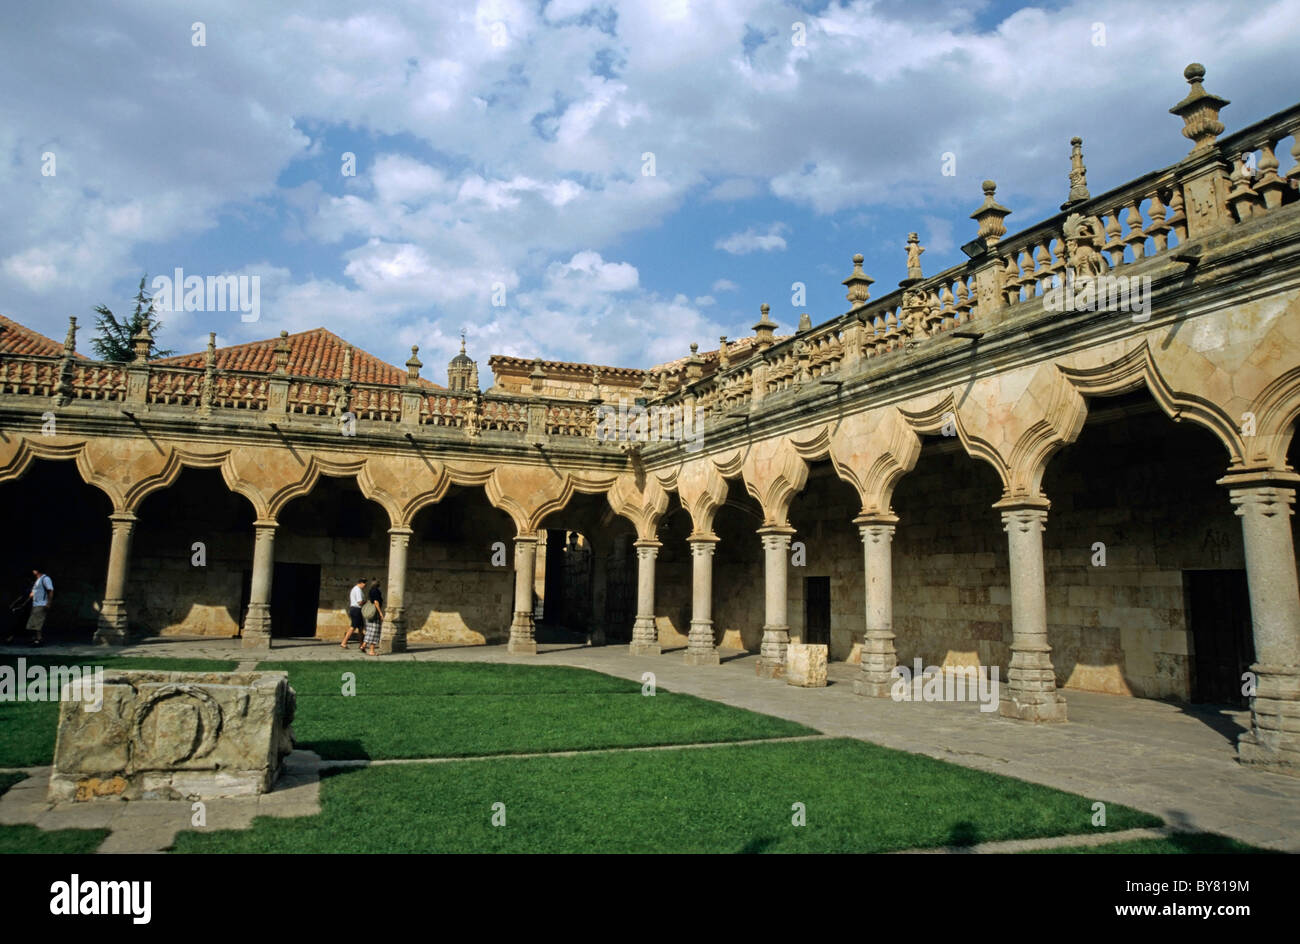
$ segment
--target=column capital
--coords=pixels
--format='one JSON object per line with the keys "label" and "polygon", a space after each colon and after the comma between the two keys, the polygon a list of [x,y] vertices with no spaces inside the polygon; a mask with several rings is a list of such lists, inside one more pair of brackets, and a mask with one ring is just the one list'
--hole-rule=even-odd
{"label": "column capital", "polygon": [[517,535],[513,538],[515,545],[539,544],[539,537],[535,534],[523,534]]}
{"label": "column capital", "polygon": [[1291,516],[1294,512],[1292,507],[1296,500],[1296,489],[1268,484],[1241,488],[1230,489],[1230,503],[1236,507],[1235,515],[1243,518],[1249,513],[1256,513],[1269,517],[1276,515]]}
{"label": "column capital", "polygon": [[275,519],[262,519],[258,518],[253,523],[254,530],[268,530],[273,531],[278,528],[278,521]]}
{"label": "column capital", "polygon": [[689,544],[717,544],[721,539],[715,534],[711,532],[693,532],[686,537]]}
{"label": "column capital", "polygon": [[1230,491],[1271,487],[1290,489],[1300,488],[1300,473],[1292,471],[1257,469],[1258,470],[1233,471],[1216,481],[1216,484],[1227,487]]}
{"label": "column capital", "polygon": [[757,531],[765,550],[786,550],[790,547],[792,538],[796,532],[794,528],[782,527],[762,527]]}
{"label": "column capital", "polygon": [[110,522],[114,525],[133,525],[138,519],[136,513],[131,511],[115,511],[109,515]]}
{"label": "column capital", "polygon": [[690,541],[691,552],[694,557],[712,557],[716,550],[717,540],[716,538],[712,540],[694,540]]}
{"label": "column capital", "polygon": [[893,526],[898,523],[899,518],[891,512],[886,513],[874,512],[872,513],[863,513],[852,519],[852,523],[858,526],[860,530],[865,527],[872,526]]}
{"label": "column capital", "polygon": [[396,526],[388,528],[388,534],[391,536],[408,536],[408,537],[414,533],[412,528],[408,526]]}

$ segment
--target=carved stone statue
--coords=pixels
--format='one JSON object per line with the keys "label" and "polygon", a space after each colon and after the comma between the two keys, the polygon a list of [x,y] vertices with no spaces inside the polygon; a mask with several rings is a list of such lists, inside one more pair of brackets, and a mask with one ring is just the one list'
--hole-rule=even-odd
{"label": "carved stone statue", "polygon": [[909,234],[905,250],[907,254],[907,276],[908,280],[923,278],[921,267],[920,258],[925,249],[919,245],[919,236],[915,231]]}
{"label": "carved stone statue", "polygon": [[1099,229],[1094,221],[1074,212],[1066,220],[1063,226],[1066,242],[1067,265],[1074,273],[1076,279],[1094,277],[1102,272],[1103,264],[1100,252],[1101,240]]}

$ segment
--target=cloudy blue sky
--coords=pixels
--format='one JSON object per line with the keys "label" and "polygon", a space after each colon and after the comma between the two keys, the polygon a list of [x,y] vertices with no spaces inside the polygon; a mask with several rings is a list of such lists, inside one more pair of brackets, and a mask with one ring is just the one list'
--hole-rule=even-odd
{"label": "cloudy blue sky", "polygon": [[[1081,135],[1093,194],[1184,156],[1188,146],[1168,108],[1187,92],[1181,69],[1192,60],[1207,65],[1206,88],[1233,101],[1222,116],[1230,132],[1293,103],[1300,88],[1300,2],[1190,2],[790,2],[731,0],[400,2],[55,2],[10,7],[0,39],[0,148],[5,172],[0,200],[0,312],[60,339],[71,313],[88,326],[94,304],[125,309],[141,274],[260,275],[261,319],[248,325],[232,312],[171,312],[160,343],[182,351],[201,349],[212,330],[224,345],[322,325],[398,365],[418,343],[428,376],[440,382],[462,327],[483,369],[489,352],[645,367],[748,332],[764,300],[787,331],[805,309],[819,322],[840,313],[852,253],[864,252],[877,297],[904,277],[906,233],[920,232],[927,273],[960,261],[984,177],[995,178],[1013,230],[1049,215],[1066,196],[1070,136]],[[806,306],[791,306],[792,282],[806,283]],[[505,285],[505,307],[492,305],[494,283]],[[42,176],[43,155],[53,153],[56,175]],[[343,174],[344,154],[355,154],[355,177]],[[955,175],[942,174],[945,151],[955,156]]]}

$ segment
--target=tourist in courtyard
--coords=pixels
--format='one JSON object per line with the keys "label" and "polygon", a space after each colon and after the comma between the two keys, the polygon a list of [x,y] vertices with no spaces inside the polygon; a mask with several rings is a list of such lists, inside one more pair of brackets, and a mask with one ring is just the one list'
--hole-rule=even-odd
{"label": "tourist in courtyard", "polygon": [[370,584],[368,594],[367,605],[363,607],[363,616],[365,620],[365,630],[361,650],[372,656],[378,656],[377,646],[380,639],[382,621],[384,617],[382,609],[383,600],[379,578],[373,578]]}
{"label": "tourist in courtyard", "polygon": [[[365,633],[365,623],[362,608],[365,604],[365,594],[366,578],[358,578],[350,592],[348,613],[350,622],[350,626],[341,643],[341,648],[346,649],[354,632]],[[364,634],[362,646],[364,649]]]}
{"label": "tourist in courtyard", "polygon": [[35,634],[33,645],[38,646],[42,645],[43,637],[43,631],[49,607],[52,603],[53,591],[53,585],[50,577],[39,568],[33,568],[33,574],[36,578],[32,589],[28,595],[32,602],[32,608],[26,626],[26,630]]}

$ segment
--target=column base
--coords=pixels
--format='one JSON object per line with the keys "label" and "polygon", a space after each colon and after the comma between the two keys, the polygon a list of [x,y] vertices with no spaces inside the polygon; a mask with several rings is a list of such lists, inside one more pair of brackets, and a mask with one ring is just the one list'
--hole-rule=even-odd
{"label": "column base", "polygon": [[1242,734],[1238,741],[1238,758],[1241,763],[1253,765],[1291,776],[1300,776],[1300,666],[1254,664],[1250,667],[1257,680],[1256,692],[1251,701],[1251,730]]}
{"label": "column base", "polygon": [[684,655],[684,661],[686,665],[715,666],[720,665],[720,656],[716,649],[688,649]]}
{"label": "column base", "polygon": [[510,635],[507,646],[507,652],[511,654],[523,654],[534,655],[538,652],[534,634],[534,624],[532,612],[516,612],[510,628]]}
{"label": "column base", "polygon": [[94,645],[107,646],[120,646],[126,644],[128,628],[125,600],[104,600],[101,604],[97,625],[93,639]]}
{"label": "column base", "polygon": [[790,639],[787,626],[772,627],[765,626],[760,651],[760,658],[756,665],[756,674],[763,678],[784,678],[786,671],[786,655]]}
{"label": "column base", "polygon": [[632,639],[629,646],[629,655],[660,655],[662,650],[658,637],[657,625],[652,617],[638,617],[633,624]]}
{"label": "column base", "polygon": [[381,627],[381,635],[378,650],[381,654],[387,654],[398,653],[407,651],[406,634],[404,620],[400,608],[392,608],[386,614],[389,618],[385,619]]}
{"label": "column base", "polygon": [[853,681],[853,691],[858,695],[868,697],[890,697],[895,680],[883,681],[861,677]]}
{"label": "column base", "polygon": [[999,705],[999,716],[1036,723],[1059,723],[1067,721],[1067,711],[1065,699],[1057,693],[1045,699],[1041,696],[1032,696],[1033,700],[1018,700],[1014,695],[1008,694],[1001,699]]}
{"label": "column base", "polygon": [[250,603],[245,618],[241,639],[241,648],[248,649],[254,648],[269,649],[271,644],[271,626],[270,605],[263,603]]}

